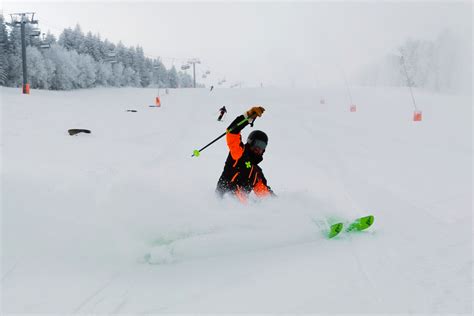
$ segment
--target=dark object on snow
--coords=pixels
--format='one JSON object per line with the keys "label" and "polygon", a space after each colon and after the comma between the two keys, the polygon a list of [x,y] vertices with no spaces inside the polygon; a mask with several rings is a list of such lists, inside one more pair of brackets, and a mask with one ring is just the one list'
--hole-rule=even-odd
{"label": "dark object on snow", "polygon": [[137,112],[137,110],[127,110],[127,112]]}
{"label": "dark object on snow", "polygon": [[68,131],[69,135],[73,136],[74,135],[78,134],[79,133],[85,133],[90,134],[91,132],[90,130],[84,129],[69,129]]}

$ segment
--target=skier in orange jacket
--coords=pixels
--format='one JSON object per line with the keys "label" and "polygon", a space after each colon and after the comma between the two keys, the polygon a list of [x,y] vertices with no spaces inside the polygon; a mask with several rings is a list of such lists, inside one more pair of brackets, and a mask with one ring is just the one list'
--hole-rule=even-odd
{"label": "skier in orange jacket", "polygon": [[[268,185],[262,170],[258,165],[263,159],[263,155],[266,149],[268,142],[268,136],[262,131],[258,130],[252,131],[249,135],[245,144],[242,142],[240,133],[243,128],[249,124],[253,125],[254,120],[258,117],[261,117],[264,111],[264,107],[256,106],[238,117],[229,125],[226,137],[227,144],[230,152],[225,163],[224,169],[218,181],[216,191],[221,198],[226,193],[231,193],[236,195],[240,201],[245,202],[249,193],[252,191],[259,197],[271,196],[275,194]],[[239,126],[237,124],[246,118],[248,119],[245,123]]]}

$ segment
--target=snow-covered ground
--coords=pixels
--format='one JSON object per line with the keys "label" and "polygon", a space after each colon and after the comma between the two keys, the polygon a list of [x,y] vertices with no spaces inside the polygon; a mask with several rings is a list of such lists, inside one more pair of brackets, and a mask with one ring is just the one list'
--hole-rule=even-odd
{"label": "snow-covered ground", "polygon": [[[411,99],[408,89],[380,88],[359,88],[352,91],[357,113],[349,113],[349,102],[344,88],[317,90],[279,89],[203,89],[171,90],[169,95],[162,94],[162,108],[152,107],[157,89],[97,89],[66,92],[34,91],[22,96],[19,89],[1,88],[2,226],[1,312],[5,314],[26,313],[66,314],[85,313],[222,313],[241,312],[264,313],[472,313],[472,133],[472,98],[414,91],[418,106],[423,110],[423,122],[413,122]],[[191,154],[223,132],[232,119],[257,103],[267,110],[254,126],[267,132],[270,141],[261,167],[278,198],[241,204],[231,199],[217,200],[213,192],[228,152],[223,139],[191,159]],[[367,232],[344,233],[329,241],[314,221],[354,218],[373,213],[376,222]],[[218,110],[223,104],[229,110],[224,123],[217,122]],[[68,136],[69,128],[88,128],[93,133]],[[244,138],[252,130],[248,126],[243,132]]]}

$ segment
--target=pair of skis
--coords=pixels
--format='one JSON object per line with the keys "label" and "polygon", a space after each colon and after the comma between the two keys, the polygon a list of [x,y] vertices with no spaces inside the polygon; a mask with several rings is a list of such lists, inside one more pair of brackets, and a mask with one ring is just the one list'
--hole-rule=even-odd
{"label": "pair of skis", "polygon": [[333,238],[339,234],[343,231],[350,232],[356,231],[360,231],[364,230],[368,228],[372,225],[374,221],[374,216],[372,215],[368,215],[370,216],[361,217],[348,224],[347,228],[343,228],[345,226],[343,222],[339,222],[331,225],[330,226],[327,236],[329,238]]}

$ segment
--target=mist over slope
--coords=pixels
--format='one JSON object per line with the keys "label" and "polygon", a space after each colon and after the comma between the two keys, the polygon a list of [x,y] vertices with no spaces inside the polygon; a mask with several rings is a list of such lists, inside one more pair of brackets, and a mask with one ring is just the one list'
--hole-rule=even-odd
{"label": "mist over slope", "polygon": [[[351,113],[345,89],[304,90],[300,89],[180,89],[161,94],[162,108],[152,107],[157,89],[98,89],[62,92],[32,90],[31,95],[21,95],[17,89],[1,88],[2,136],[2,312],[7,313],[213,313],[248,312],[261,313],[470,313],[472,309],[472,181],[472,101],[469,97],[434,94],[415,89],[417,103],[423,111],[423,122],[412,122],[411,98],[407,89],[361,88],[352,91],[358,112]],[[229,198],[219,201],[213,193],[228,152],[224,139],[217,142],[193,159],[191,154],[224,132],[229,122],[255,104],[267,108],[263,116],[256,121],[254,129],[265,130],[270,140],[261,167],[278,198],[259,201],[252,198],[247,206]],[[327,240],[316,221],[347,220],[373,213],[376,223],[367,231]],[[69,128],[88,128],[93,133],[68,136]],[[225,104],[228,112],[223,123],[217,121],[218,109]],[[252,129],[248,127],[242,132],[244,140]]]}

